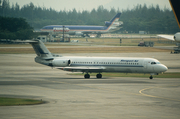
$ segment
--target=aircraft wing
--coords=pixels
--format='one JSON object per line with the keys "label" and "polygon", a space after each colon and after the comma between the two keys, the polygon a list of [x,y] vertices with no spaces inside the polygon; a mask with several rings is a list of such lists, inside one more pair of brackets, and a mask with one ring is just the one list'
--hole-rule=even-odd
{"label": "aircraft wing", "polygon": [[160,37],[170,40],[175,41],[174,39],[174,35],[157,35]]}
{"label": "aircraft wing", "polygon": [[54,68],[60,69],[66,71],[79,72],[101,72],[107,68],[103,67],[56,67]]}

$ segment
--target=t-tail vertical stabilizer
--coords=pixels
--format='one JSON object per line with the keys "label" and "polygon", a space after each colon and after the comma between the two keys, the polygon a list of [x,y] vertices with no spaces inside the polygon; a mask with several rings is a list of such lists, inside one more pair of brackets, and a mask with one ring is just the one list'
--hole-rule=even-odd
{"label": "t-tail vertical stabilizer", "polygon": [[28,42],[31,44],[37,55],[39,57],[42,59],[49,60],[53,60],[54,58],[49,50],[45,47],[44,43],[40,40],[36,40],[36,42]]}

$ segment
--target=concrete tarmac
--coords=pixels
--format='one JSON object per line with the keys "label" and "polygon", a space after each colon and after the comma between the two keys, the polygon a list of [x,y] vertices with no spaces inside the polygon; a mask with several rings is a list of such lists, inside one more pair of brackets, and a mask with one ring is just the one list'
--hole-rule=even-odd
{"label": "concrete tarmac", "polygon": [[[27,98],[47,101],[47,103],[39,105],[13,106],[0,106],[0,118],[3,119],[121,119],[119,118],[126,119],[180,119],[180,78],[155,78],[149,81],[149,77],[145,78],[104,77],[101,79],[96,79],[94,75],[89,79],[85,79],[81,76],[69,75],[70,73],[55,69],[35,63],[34,60],[35,54],[0,54],[0,97],[8,97]],[[180,63],[179,61],[180,55],[171,55],[168,53],[149,53],[145,54],[137,53],[119,53],[121,54],[113,53],[105,54],[87,54],[91,56],[122,56],[151,57],[153,56],[169,67],[171,67],[170,71],[179,71]],[[85,54],[62,54],[65,55],[83,55]]]}

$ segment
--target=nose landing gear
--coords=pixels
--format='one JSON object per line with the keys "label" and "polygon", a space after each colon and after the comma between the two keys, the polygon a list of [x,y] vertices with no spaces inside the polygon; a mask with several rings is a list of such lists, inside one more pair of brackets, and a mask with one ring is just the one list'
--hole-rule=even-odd
{"label": "nose landing gear", "polygon": [[149,79],[153,79],[153,76],[151,75],[158,75],[158,73],[150,73],[151,77],[150,75]]}

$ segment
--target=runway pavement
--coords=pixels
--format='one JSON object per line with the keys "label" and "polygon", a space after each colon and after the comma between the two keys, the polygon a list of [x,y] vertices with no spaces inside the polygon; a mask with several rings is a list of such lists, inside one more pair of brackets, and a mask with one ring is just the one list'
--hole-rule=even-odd
{"label": "runway pavement", "polygon": [[[101,79],[97,79],[93,76],[89,79],[85,79],[81,76],[68,75],[68,72],[55,69],[35,63],[34,60],[35,54],[0,54],[0,96],[8,97],[27,98],[42,100],[47,101],[46,104],[26,106],[0,106],[0,118],[3,119],[121,119],[119,118],[126,119],[180,119],[180,78],[161,78],[150,80],[148,78],[143,78],[105,77]],[[180,55],[173,55],[166,53],[149,53],[145,54],[137,53],[123,53],[95,54],[87,54],[93,56],[120,56],[153,57],[153,56],[169,67],[171,67],[170,71],[175,71],[179,72],[180,63],[179,61]],[[74,54],[62,54],[65,55],[76,55]],[[86,55],[84,54],[75,54],[78,55]]]}

